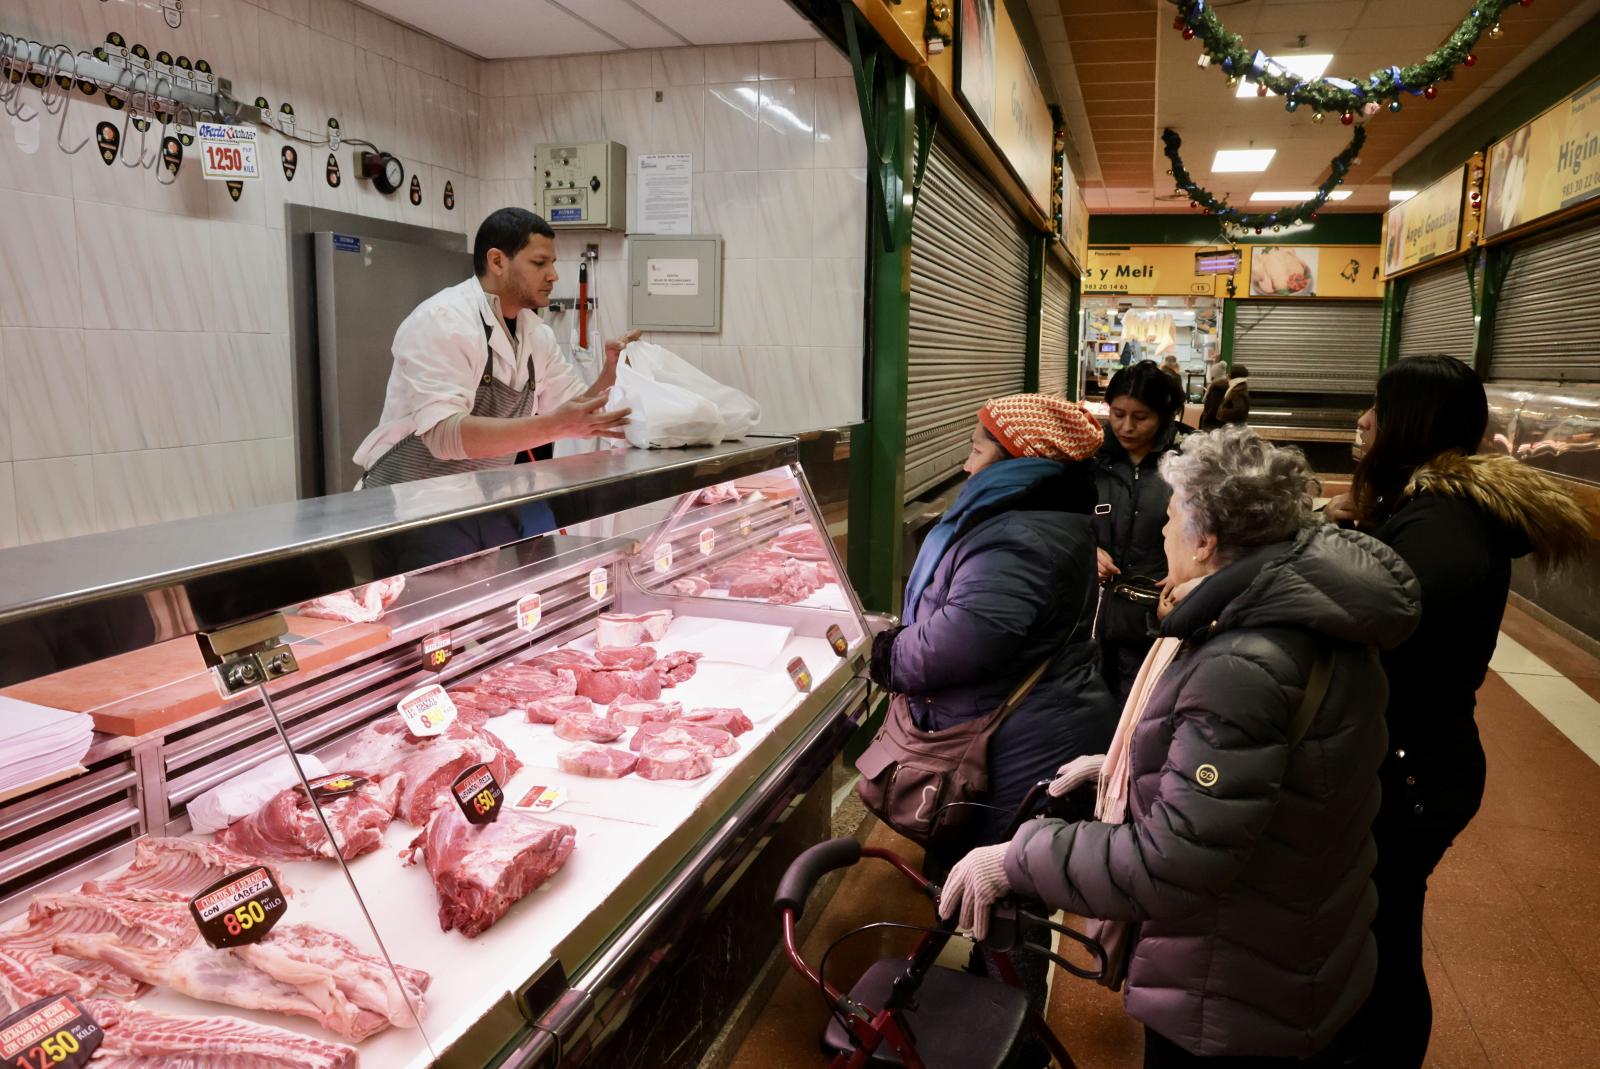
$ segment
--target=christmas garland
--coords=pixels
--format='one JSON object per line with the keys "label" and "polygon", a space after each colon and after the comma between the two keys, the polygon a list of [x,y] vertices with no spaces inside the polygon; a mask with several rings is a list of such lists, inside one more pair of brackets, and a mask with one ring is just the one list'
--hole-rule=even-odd
{"label": "christmas garland", "polygon": [[1276,230],[1283,226],[1315,219],[1317,211],[1322,207],[1355,162],[1366,137],[1364,126],[1357,126],[1349,145],[1330,162],[1330,175],[1320,186],[1315,196],[1299,204],[1269,212],[1242,212],[1197,184],[1184,166],[1180,155],[1181,137],[1170,128],[1163,129],[1162,140],[1177,190],[1190,196],[1191,208],[1203,208],[1206,214],[1214,215],[1226,226],[1254,229],[1259,235],[1268,226]]}
{"label": "christmas garland", "polygon": [[1529,7],[1534,0],[1478,0],[1449,38],[1422,61],[1404,68],[1393,66],[1374,72],[1359,83],[1325,76],[1306,82],[1263,52],[1246,50],[1241,36],[1231,33],[1204,0],[1171,0],[1180,11],[1173,24],[1186,40],[1199,36],[1205,50],[1198,63],[1201,67],[1216,63],[1234,84],[1241,76],[1256,83],[1261,94],[1269,90],[1286,98],[1285,108],[1292,113],[1302,104],[1315,108],[1318,122],[1326,112],[1338,112],[1346,126],[1352,123],[1356,114],[1375,115],[1386,99],[1390,111],[1400,111],[1402,93],[1434,99],[1439,81],[1451,79],[1456,65],[1474,66],[1477,60],[1471,49],[1486,31],[1493,40],[1500,36],[1499,16],[1514,3]]}

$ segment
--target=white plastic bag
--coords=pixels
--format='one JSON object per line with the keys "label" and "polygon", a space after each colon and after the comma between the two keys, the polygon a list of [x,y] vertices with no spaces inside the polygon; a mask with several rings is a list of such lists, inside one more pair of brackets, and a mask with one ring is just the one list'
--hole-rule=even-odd
{"label": "white plastic bag", "polygon": [[630,408],[632,412],[625,430],[627,441],[636,448],[665,447],[711,444],[747,434],[760,419],[760,406],[744,393],[716,381],[665,348],[648,342],[634,341],[624,349],[618,365],[616,383],[608,398],[607,409]]}

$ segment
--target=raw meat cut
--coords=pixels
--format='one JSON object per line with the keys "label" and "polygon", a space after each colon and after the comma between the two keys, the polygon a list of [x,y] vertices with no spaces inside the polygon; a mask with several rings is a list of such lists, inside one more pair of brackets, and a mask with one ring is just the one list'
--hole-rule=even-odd
{"label": "raw meat cut", "polygon": [[439,918],[442,931],[458,930],[472,938],[493,925],[515,903],[544,883],[565,864],[574,849],[576,832],[572,826],[548,821],[516,809],[506,808],[497,820],[476,827],[469,823],[456,805],[441,807],[407,851],[413,864],[419,850],[433,879],[440,902]]}
{"label": "raw meat cut", "polygon": [[713,570],[709,577],[711,584],[728,590],[729,596],[744,599],[762,599],[780,603],[791,603],[801,601],[835,578],[831,566],[825,562],[799,559],[791,554],[775,550],[752,550],[736,557]]}
{"label": "raw meat cut", "polygon": [[378,620],[403,592],[406,578],[402,575],[357,587],[350,590],[316,599],[300,606],[298,613],[305,616],[355,623],[369,623]]}
{"label": "raw meat cut", "polygon": [[697,663],[703,654],[680,651],[662,654],[653,666],[664,688],[670,688],[693,677],[697,669]]}
{"label": "raw meat cut", "polygon": [[578,693],[599,704],[608,705],[623,695],[636,698],[653,700],[659,697],[662,689],[660,677],[653,667],[639,670],[615,669],[591,672],[578,685]]}
{"label": "raw meat cut", "polygon": [[474,685],[479,688],[497,689],[527,700],[575,694],[576,675],[569,670],[526,664],[507,664],[485,673]]}
{"label": "raw meat cut", "polygon": [[512,700],[500,693],[491,693],[469,685],[451,688],[447,692],[457,709],[458,719],[475,726],[480,726],[487,721],[511,712],[516,706]]}
{"label": "raw meat cut", "polygon": [[664,746],[641,753],[635,771],[642,778],[653,780],[684,780],[700,778],[710,773],[712,769],[712,757],[710,751],[700,746]]}
{"label": "raw meat cut", "polygon": [[567,648],[561,648],[541,654],[526,663],[552,670],[560,669],[597,671],[602,666],[595,656],[583,651]]}
{"label": "raw meat cut", "polygon": [[608,742],[616,740],[624,733],[625,727],[604,713],[589,712],[568,713],[559,718],[553,727],[556,736],[567,741]]}
{"label": "raw meat cut", "polygon": [[577,696],[566,696],[529,702],[526,708],[526,718],[529,723],[554,724],[563,716],[576,713],[590,713],[593,709],[593,705],[588,698]]}
{"label": "raw meat cut", "polygon": [[717,504],[730,501],[737,501],[740,495],[739,491],[735,485],[730,482],[707,487],[698,493],[694,503],[701,506]]}
{"label": "raw meat cut", "polygon": [[579,742],[560,751],[557,756],[558,766],[564,772],[596,778],[619,778],[632,772],[637,763],[637,757],[628,751],[587,742]]}
{"label": "raw meat cut", "polygon": [[641,700],[629,698],[620,698],[608,707],[607,714],[619,724],[628,727],[635,727],[648,722],[668,722],[676,719],[682,715],[682,703]]}
{"label": "raw meat cut", "polygon": [[702,746],[710,751],[713,757],[727,757],[738,750],[738,745],[732,734],[720,728],[703,724],[665,723],[646,723],[639,726],[630,740],[630,749],[644,753],[674,747]]}
{"label": "raw meat cut", "polygon": [[0,933],[0,955],[19,963],[27,978],[16,982],[27,985],[31,999],[51,994],[70,994],[82,998],[102,989],[111,994],[135,998],[146,990],[144,985],[101,962],[84,960],[55,952],[56,939],[68,933],[110,933],[135,945],[154,946],[191,944],[198,934],[185,903],[168,900],[142,901],[137,898],[98,894],[64,893],[37,896],[30,904],[26,925]]}
{"label": "raw meat cut", "polygon": [[382,780],[398,773],[405,777],[396,816],[417,827],[424,826],[430,813],[447,799],[449,788],[456,776],[477,763],[487,763],[498,782],[505,785],[523,764],[492,731],[456,720],[440,735],[424,738],[412,737],[398,716],[388,716],[359,731],[341,761],[347,767],[365,769]]}
{"label": "raw meat cut", "polygon": [[57,940],[57,949],[78,957],[106,962],[131,977],[206,1001],[308,1017],[346,1039],[361,1040],[392,1025],[406,1027],[416,1023],[407,1000],[421,1012],[421,998],[430,978],[423,971],[398,967],[399,980],[382,958],[362,954],[348,939],[309,925],[280,924],[257,944],[219,949],[200,943],[183,948],[130,946],[111,934],[65,934]]}
{"label": "raw meat cut", "polygon": [[263,858],[286,861],[332,859],[335,849],[347,861],[377,848],[395,813],[406,777],[399,772],[381,780],[363,770],[347,773],[368,780],[355,790],[322,802],[322,812],[334,834],[334,844],[330,846],[325,829],[303,788],[288,788],[269,800],[261,809],[217,833],[215,841],[229,848]]}
{"label": "raw meat cut", "polygon": [[92,999],[83,1004],[106,1034],[91,1064],[97,1069],[357,1069],[358,1055],[354,1048],[234,1017],[187,1017],[154,1013],[130,1004],[107,999]]}
{"label": "raw meat cut", "polygon": [[753,729],[753,723],[740,708],[701,708],[690,710],[681,720],[686,723],[697,723],[717,727],[737,736]]}
{"label": "raw meat cut", "polygon": [[706,578],[697,575],[680,578],[672,582],[671,587],[675,593],[688,596],[700,596],[706,593],[710,588],[710,583]]}
{"label": "raw meat cut", "polygon": [[657,661],[657,652],[649,646],[632,647],[609,649],[597,649],[596,657],[605,668],[642,669],[650,666]]}
{"label": "raw meat cut", "polygon": [[[259,860],[216,844],[208,844],[189,838],[147,836],[136,841],[134,860],[128,867],[105,879],[88,881],[82,886],[82,891],[120,894],[131,891],[157,892],[161,897],[185,901],[224,877],[240,870],[260,864]],[[291,893],[289,885],[275,867],[268,865],[275,879],[286,894]]]}
{"label": "raw meat cut", "polygon": [[814,529],[808,527],[785,533],[773,541],[772,546],[776,550],[804,560],[813,561],[823,561],[828,559],[829,555],[823,541]]}
{"label": "raw meat cut", "polygon": [[639,615],[603,614],[599,615],[595,635],[596,650],[638,646],[647,641],[656,641],[664,638],[673,618],[671,610],[656,610]]}

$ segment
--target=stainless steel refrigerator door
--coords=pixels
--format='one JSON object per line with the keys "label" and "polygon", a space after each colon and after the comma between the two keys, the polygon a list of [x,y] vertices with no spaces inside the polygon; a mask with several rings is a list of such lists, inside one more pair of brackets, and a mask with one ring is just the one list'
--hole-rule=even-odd
{"label": "stainless steel refrigerator door", "polygon": [[378,425],[392,363],[391,345],[397,327],[420,302],[442,290],[472,276],[472,255],[403,241],[371,238],[346,232],[321,231],[312,234],[317,288],[317,315],[324,477],[327,494],[350,491],[363,472],[351,459],[363,439]]}

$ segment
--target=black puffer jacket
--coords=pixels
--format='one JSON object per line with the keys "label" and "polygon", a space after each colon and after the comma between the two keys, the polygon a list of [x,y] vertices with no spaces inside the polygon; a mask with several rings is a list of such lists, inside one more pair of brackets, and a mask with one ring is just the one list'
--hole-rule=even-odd
{"label": "black puffer jacket", "polygon": [[[915,624],[878,635],[874,645],[872,678],[889,689],[907,695],[912,715],[923,730],[940,730],[993,712],[1043,658],[1056,654],[1050,669],[990,739],[988,803],[1012,811],[1032,784],[1078,755],[1103,752],[1116,721],[1116,708],[1096,668],[1097,653],[1091,630],[1096,584],[1087,484],[1065,476],[1036,483],[1024,494],[1005,501],[977,521],[947,550],[920,598]],[[978,824],[971,845],[1001,840],[1010,812],[990,812]]]}
{"label": "black puffer jacket", "polygon": [[[1017,892],[1083,915],[1140,922],[1128,971],[1125,1003],[1130,1014],[1195,1055],[1306,1056],[1318,1051],[1363,1002],[1373,980],[1376,956],[1369,927],[1377,902],[1370,878],[1375,856],[1369,827],[1379,805],[1378,768],[1386,748],[1382,710],[1387,689],[1377,650],[1406,640],[1419,616],[1417,581],[1396,553],[1365,535],[1321,526],[1234,563],[1203,582],[1163,624],[1163,633],[1189,638],[1159,682],[1131,739],[1127,823],[1032,821],[1017,833],[1006,856],[1007,877]],[[1325,698],[1298,747],[1290,747],[1291,726],[1320,648],[1333,653],[1333,675]]]}
{"label": "black puffer jacket", "polygon": [[[1156,470],[1162,456],[1177,449],[1183,427],[1175,421],[1162,431],[1150,451],[1137,466],[1110,431],[1094,461],[1098,506],[1093,520],[1097,545],[1108,552],[1120,570],[1119,579],[1146,578],[1158,583],[1168,575],[1163,533],[1171,490]],[[1145,646],[1146,610],[1109,596],[1103,600],[1099,632],[1103,639]]]}

